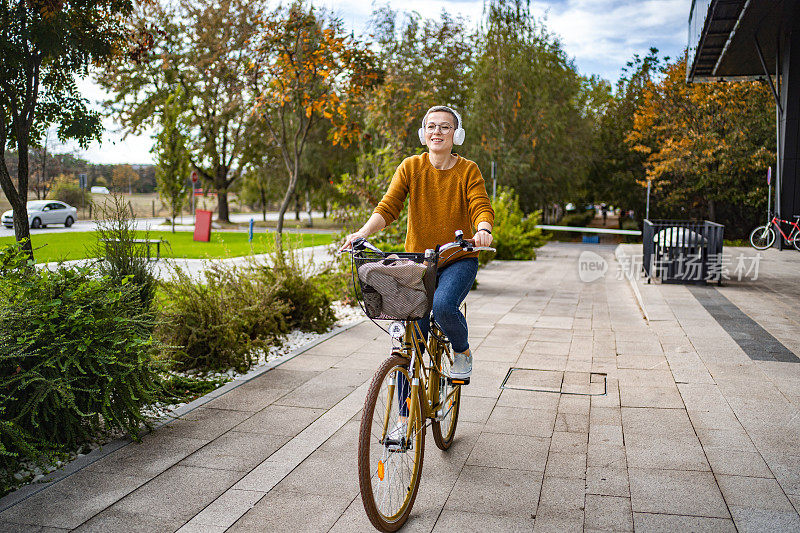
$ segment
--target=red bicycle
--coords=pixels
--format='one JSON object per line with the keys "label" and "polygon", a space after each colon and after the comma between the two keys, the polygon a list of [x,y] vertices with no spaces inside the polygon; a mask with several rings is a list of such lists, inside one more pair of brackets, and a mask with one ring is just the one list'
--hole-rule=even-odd
{"label": "red bicycle", "polygon": [[[750,233],[750,242],[753,247],[759,250],[763,250],[772,246],[776,238],[776,233],[775,228],[787,242],[792,244],[800,252],[800,227],[797,220],[800,219],[800,215],[794,215],[795,221],[793,222],[779,218],[774,214],[772,219],[768,224],[757,227]],[[781,228],[781,223],[790,225],[793,228],[787,236]]]}

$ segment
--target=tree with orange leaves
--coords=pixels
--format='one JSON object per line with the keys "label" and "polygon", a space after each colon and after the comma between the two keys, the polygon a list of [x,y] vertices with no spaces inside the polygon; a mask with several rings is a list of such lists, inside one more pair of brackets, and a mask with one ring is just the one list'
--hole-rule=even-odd
{"label": "tree with orange leaves", "polygon": [[318,18],[313,7],[307,7],[301,0],[285,8],[279,7],[263,20],[256,44],[256,56],[251,69],[251,80],[258,94],[257,111],[279,149],[288,174],[288,184],[280,208],[277,229],[279,247],[285,213],[295,192],[301,167],[301,158],[311,129],[325,118],[331,123],[330,138],[332,143],[347,145],[361,133],[358,123],[352,119],[353,107],[364,91],[379,81],[379,72],[375,69],[373,55],[366,46],[345,33],[339,20]]}
{"label": "tree with orange leaves", "polygon": [[774,147],[773,102],[768,89],[758,82],[686,84],[685,79],[685,58],[664,65],[660,76],[650,80],[645,88],[642,101],[634,117],[633,127],[627,139],[632,149],[646,156],[644,187],[647,179],[651,180],[658,198],[660,216],[703,217],[724,223],[735,233],[749,229],[766,203],[764,175],[775,156]]}

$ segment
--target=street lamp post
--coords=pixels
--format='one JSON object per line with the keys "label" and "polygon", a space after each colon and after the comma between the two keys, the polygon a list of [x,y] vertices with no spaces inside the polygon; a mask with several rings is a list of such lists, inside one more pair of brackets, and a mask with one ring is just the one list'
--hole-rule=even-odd
{"label": "street lamp post", "polygon": [[648,179],[647,184],[647,189],[646,208],[646,212],[645,219],[649,219],[650,200],[651,186],[651,180]]}

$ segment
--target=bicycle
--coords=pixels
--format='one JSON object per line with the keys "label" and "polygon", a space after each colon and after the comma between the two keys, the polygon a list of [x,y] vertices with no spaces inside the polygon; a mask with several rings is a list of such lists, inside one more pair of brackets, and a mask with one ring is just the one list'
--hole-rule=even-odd
{"label": "bicycle", "polygon": [[[780,233],[784,240],[792,244],[800,252],[800,225],[798,225],[798,219],[800,219],[800,215],[794,215],[795,221],[793,222],[779,218],[774,214],[772,218],[768,224],[756,227],[751,233],[749,238],[751,244],[755,249],[762,250],[766,249],[772,246],[776,238],[775,226]],[[793,227],[788,236],[781,229],[781,223],[788,224]]]}
{"label": "bicycle", "polygon": [[[368,518],[378,530],[389,532],[398,530],[408,519],[417,494],[423,465],[426,427],[430,424],[436,446],[445,452],[453,443],[460,409],[461,387],[470,381],[449,378],[449,369],[453,362],[453,353],[449,341],[433,319],[431,312],[433,296],[436,286],[438,264],[443,252],[457,248],[456,253],[495,249],[475,246],[473,241],[463,238],[463,232],[457,230],[455,241],[420,253],[385,253],[363,239],[354,240],[350,251],[354,285],[357,299],[365,314],[372,320],[393,320],[386,331],[392,338],[392,353],[376,370],[366,396],[359,432],[358,453],[358,472],[361,497]],[[370,270],[370,264],[382,269],[394,265],[420,274],[424,295],[408,293],[420,290],[405,284],[397,294],[400,304],[375,305],[382,294],[391,296],[391,287],[375,285],[384,278],[376,277],[367,281],[362,269]],[[426,317],[430,317],[429,340],[425,340],[417,320]]]}

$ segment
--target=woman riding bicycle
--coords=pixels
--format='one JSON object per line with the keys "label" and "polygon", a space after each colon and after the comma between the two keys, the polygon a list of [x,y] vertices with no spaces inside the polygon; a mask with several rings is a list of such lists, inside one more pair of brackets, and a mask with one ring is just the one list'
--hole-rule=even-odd
{"label": "woman riding bicycle", "polygon": [[[476,246],[490,246],[493,239],[491,232],[494,220],[494,213],[486,191],[484,180],[476,164],[452,152],[453,145],[463,144],[465,134],[460,115],[448,106],[434,106],[427,111],[418,132],[421,143],[428,147],[428,152],[407,158],[398,166],[388,190],[370,218],[358,231],[347,236],[342,250],[349,248],[355,239],[368,237],[384,228],[399,217],[405,201],[409,196],[408,221],[405,248],[407,252],[421,252],[451,241],[456,230],[463,230],[465,238],[473,238]],[[459,308],[474,283],[478,268],[477,251],[444,259],[438,269],[438,282],[433,301],[433,315],[436,322],[448,337],[455,353],[450,377],[469,380],[472,369],[472,357],[468,342],[468,333],[466,320]],[[418,324],[426,338],[429,327],[428,319],[421,319]]]}

